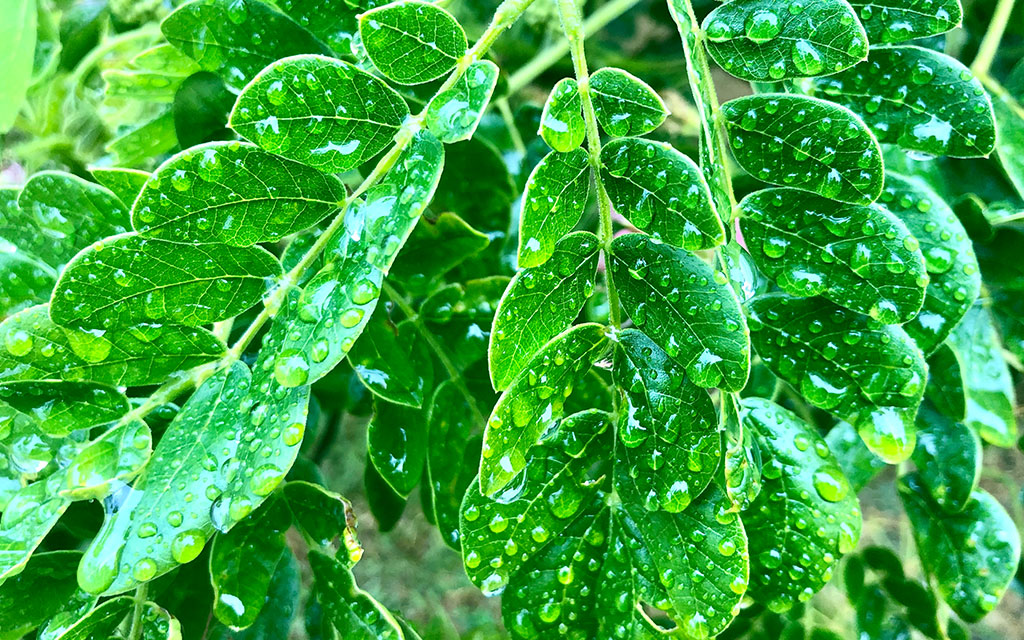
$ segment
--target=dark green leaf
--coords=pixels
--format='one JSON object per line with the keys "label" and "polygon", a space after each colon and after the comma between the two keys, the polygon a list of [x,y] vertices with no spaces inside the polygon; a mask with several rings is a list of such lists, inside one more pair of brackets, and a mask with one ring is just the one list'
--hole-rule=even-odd
{"label": "dark green leaf", "polygon": [[325,618],[345,640],[379,640],[384,639],[403,640],[405,637],[397,621],[388,610],[371,596],[357,586],[350,570],[345,564],[313,550],[308,558],[314,577],[313,594],[323,608]]}
{"label": "dark green leaf", "polygon": [[473,437],[480,427],[478,414],[470,403],[474,401],[461,392],[454,381],[448,380],[439,385],[432,399],[428,422],[427,449],[427,473],[431,492],[434,519],[446,544],[460,551],[461,532],[459,526],[459,515],[462,499],[475,476],[475,471],[479,461],[481,444],[479,436]]}
{"label": "dark green leaf", "polygon": [[36,555],[19,575],[7,578],[0,586],[0,640],[18,640],[29,633],[64,607],[77,589],[74,576],[74,567],[81,555],[79,551],[57,551]]}
{"label": "dark green leaf", "polygon": [[383,480],[400,496],[407,497],[420,481],[426,464],[427,424],[427,410],[378,400],[374,404],[374,414],[367,429],[367,450],[368,456]]}
{"label": "dark green leaf", "polygon": [[686,156],[667,144],[636,138],[626,138],[613,141],[604,147],[601,154],[603,180],[615,210],[639,229],[662,241],[692,251],[711,248],[725,242],[724,229],[712,205],[710,192],[698,166]]}
{"label": "dark green leaf", "polygon": [[515,276],[503,295],[495,313],[488,353],[492,383],[496,390],[504,390],[519,376],[535,355],[549,340],[563,331],[576,319],[589,296],[593,293],[599,255],[599,242],[592,233],[581,231],[567,235],[558,241],[549,259],[541,265],[524,269]]}
{"label": "dark green leaf", "polygon": [[588,512],[585,508],[597,496],[598,486],[587,477],[591,459],[584,456],[608,455],[609,415],[597,410],[572,415],[563,420],[553,434],[532,451],[521,454],[525,470],[514,485],[492,498],[484,497],[477,482],[470,485],[462,504],[461,515],[462,553],[467,575],[487,596],[501,593],[509,583],[509,579],[550,541],[557,541],[575,520]]}
{"label": "dark green leaf", "polygon": [[261,72],[240,95],[230,118],[230,127],[268,151],[303,163],[329,173],[341,173],[355,168],[377,155],[387,147],[410,113],[403,99],[383,81],[345,62],[321,56],[298,56],[279,61]]}
{"label": "dark green leaf", "polygon": [[488,236],[471,227],[460,216],[446,211],[435,221],[428,220],[417,226],[395,263],[390,275],[404,280],[407,288],[414,291],[431,290],[435,280],[468,259],[486,249],[490,243]]}
{"label": "dark green leaf", "polygon": [[176,135],[180,146],[184,148],[212,141],[232,139],[234,135],[226,128],[228,116],[235,102],[235,96],[218,76],[209,72],[201,72],[193,75],[185,80],[176,92],[172,109],[174,114]]}
{"label": "dark green leaf", "polygon": [[377,523],[379,529],[383,534],[392,531],[398,523],[407,504],[407,500],[395,492],[380,475],[371,461],[367,459],[364,470],[364,487],[370,511]]}
{"label": "dark green leaf", "polygon": [[925,397],[929,400],[940,413],[958,422],[962,422],[966,419],[967,411],[966,391],[962,375],[962,369],[959,357],[947,341],[941,345],[928,359],[929,378],[925,393]]}
{"label": "dark green leaf", "polygon": [[373,64],[388,78],[402,84],[420,84],[438,78],[452,70],[466,52],[468,46],[465,32],[453,16],[443,9],[432,4],[416,0],[407,0],[382,6],[360,15],[359,28],[363,44]]}
{"label": "dark green leaf", "polygon": [[0,384],[0,401],[31,417],[40,431],[48,435],[62,437],[80,429],[87,429],[116,420],[129,411],[128,399],[120,392],[108,386],[82,382],[24,381]]}
{"label": "dark green leaf", "polygon": [[886,463],[870,451],[859,436],[855,428],[847,422],[840,422],[830,430],[825,440],[854,491],[858,492],[866,486],[880,471],[886,467]]}
{"label": "dark green leaf", "polygon": [[132,212],[132,222],[141,234],[179,242],[221,242],[235,246],[246,246],[261,242],[272,242],[311,226],[337,210],[347,194],[339,181],[303,165],[269,154],[250,144],[235,142],[220,142],[194,147],[172,157],[159,167],[136,200]]}
{"label": "dark green leaf", "polygon": [[281,10],[298,23],[306,28],[338,53],[344,53],[351,50],[353,37],[358,30],[357,15],[360,9],[376,4],[378,0],[305,0],[279,0],[275,3]]}
{"label": "dark green leaf", "polygon": [[851,0],[850,4],[857,10],[861,21],[870,41],[874,44],[886,44],[897,43],[947,32],[960,24],[962,16],[962,11],[959,0],[941,0],[937,2],[925,0]]}
{"label": "dark green leaf", "polygon": [[271,579],[265,604],[251,626],[240,631],[221,626],[211,629],[210,637],[214,640],[277,640],[288,637],[293,620],[300,605],[301,579],[298,563],[292,553],[286,553],[283,557]]}
{"label": "dark green leaf", "polygon": [[518,259],[520,267],[535,267],[545,262],[554,253],[556,243],[576,226],[585,210],[590,190],[590,167],[587,153],[579,148],[566,153],[551,152],[535,167],[526,184],[520,222]]}
{"label": "dark green leaf", "polygon": [[210,558],[210,576],[214,591],[214,613],[220,621],[234,628],[246,628],[253,624],[264,606],[272,578],[278,567],[290,561],[291,553],[286,544],[285,533],[291,523],[290,514],[282,499],[273,497],[248,518],[226,534],[218,535],[212,544]]}
{"label": "dark green leaf", "polygon": [[280,275],[282,267],[274,256],[260,247],[231,247],[221,244],[188,244],[126,234],[105,239],[80,252],[67,266],[58,281],[50,307],[51,318],[62,326],[95,329],[113,329],[148,322],[200,326],[233,317],[253,306],[266,294],[272,279]]}
{"label": "dark green leaf", "polygon": [[949,343],[960,362],[962,379],[966,397],[966,424],[977,432],[982,439],[991,444],[1003,447],[1013,447],[1017,438],[1017,428],[1015,414],[1016,400],[1013,381],[1007,364],[1002,355],[1000,339],[995,329],[990,311],[979,303],[968,310],[962,321],[951,334]]}
{"label": "dark green leaf", "polygon": [[0,381],[55,379],[96,382],[113,386],[132,386],[163,383],[170,374],[209,362],[223,355],[224,345],[206,329],[172,325],[142,324],[115,331],[68,329],[57,326],[50,320],[47,305],[41,305],[24,310],[0,324],[0,337],[7,349],[0,351]]}
{"label": "dark green leaf", "polygon": [[995,126],[991,102],[977,78],[957,60],[940,53],[914,46],[873,48],[867,60],[846,71],[815,81],[815,90],[853,110],[865,120],[880,142],[895,144],[907,150],[934,155],[965,157],[987,156],[994,148]]}
{"label": "dark green leaf", "polygon": [[763,460],[763,490],[742,517],[750,543],[751,575],[750,595],[776,612],[787,610],[799,602],[806,602],[829,581],[840,558],[854,549],[860,536],[861,514],[857,496],[827,445],[814,428],[789,411],[762,398],[744,399],[744,424],[755,432]]}
{"label": "dark green leaf", "polygon": [[994,91],[992,96],[994,113],[998,133],[995,146],[1001,166],[1019,194],[1024,198],[1024,147],[1024,94],[1015,97],[1008,91]]}
{"label": "dark green leaf", "polygon": [[773,82],[788,78],[810,77],[831,74],[854,65],[866,56],[868,48],[868,39],[851,6],[843,0],[817,0],[806,5],[799,3],[781,5],[771,0],[732,0],[713,10],[705,19],[702,27],[707,36],[709,53],[726,71],[742,79],[761,82]]}
{"label": "dark green leaf", "polygon": [[927,370],[923,356],[903,329],[895,325],[883,325],[877,321],[845,310],[819,298],[799,299],[775,294],[761,296],[748,303],[751,340],[758,354],[774,373],[797,388],[810,404],[828,411],[854,425],[872,452],[891,464],[909,458],[914,446],[914,418],[924,392]]}
{"label": "dark green leaf", "polygon": [[387,402],[418,408],[422,406],[433,385],[433,369],[430,351],[411,322],[404,322],[397,326],[392,324],[380,309],[367,325],[363,334],[351,349],[350,362],[361,382],[373,393]]}
{"label": "dark green leaf", "polygon": [[161,29],[167,40],[197,62],[202,69],[216,73],[232,88],[240,89],[262,69],[274,61],[290,55],[313,53],[330,53],[316,38],[289,18],[260,0],[194,0],[180,6],[162,22]]}
{"label": "dark green leaf", "polygon": [[129,230],[127,211],[116,196],[105,188],[67,173],[52,171],[43,171],[35,174],[27,181],[18,198],[18,210],[0,210],[0,235],[53,267],[62,265],[71,259],[79,250],[104,237]]}
{"label": "dark green leaf", "polygon": [[593,105],[598,122],[607,134],[614,137],[643,135],[652,131],[663,123],[669,112],[659,95],[647,84],[635,76],[621,69],[605,67],[596,71],[590,76],[590,91],[593,98]]}
{"label": "dark green leaf", "polygon": [[983,490],[976,490],[963,511],[955,514],[945,513],[931,500],[919,477],[911,473],[900,481],[900,496],[912,525],[913,533],[924,570],[937,580],[939,592],[956,614],[969,623],[977,621],[994,608],[1012,579],[1020,558],[1020,538],[1012,519],[995,499]]}
{"label": "dark green leaf", "polygon": [[452,87],[434,96],[428,105],[424,114],[425,125],[444,143],[453,143],[469,139],[473,136],[488,105],[498,79],[498,67],[490,60],[479,60],[470,64]]}
{"label": "dark green leaf", "polygon": [[626,329],[619,334],[614,367],[615,380],[625,401],[625,410],[621,412],[617,431],[622,445],[616,451],[615,487],[624,500],[643,505],[650,511],[680,512],[687,508],[694,498],[702,493],[718,470],[721,456],[721,441],[714,406],[708,393],[688,380],[681,367],[672,361],[665,352],[643,333],[634,329]]}
{"label": "dark green leaf", "polygon": [[526,466],[526,455],[545,431],[562,418],[565,400],[576,383],[607,350],[608,338],[606,327],[591,323],[573,327],[550,340],[532,359],[511,384],[496,404],[487,423],[482,452],[480,479],[480,488],[484,495],[493,495],[508,485]]}
{"label": "dark green leaf", "polygon": [[866,204],[875,200],[881,192],[883,184],[882,159],[878,143],[859,117],[844,107],[821,100],[789,94],[764,94],[735,99],[722,105],[722,110],[734,155],[741,167],[758,179],[775,184],[812,191],[831,199],[857,204]]}
{"label": "dark green leaf", "polygon": [[747,196],[738,206],[744,241],[759,269],[791,295],[802,297],[822,296],[846,308],[871,316],[886,324],[904,323],[915,317],[923,304],[928,278],[918,240],[898,218],[880,206],[870,205],[839,204],[814,194],[793,189],[767,189]]}
{"label": "dark green leaf", "polygon": [[149,426],[140,418],[119,422],[80,450],[68,466],[66,473],[67,478],[65,487],[59,494],[73,500],[102,499],[139,473],[150,457],[152,450],[152,436]]}
{"label": "dark green leaf", "polygon": [[640,234],[628,234],[616,238],[612,247],[611,269],[623,306],[636,326],[644,331],[677,362],[685,367],[690,379],[700,387],[716,387],[736,391],[743,388],[748,376],[750,355],[747,326],[737,300],[724,275],[689,253],[657,242]]}
{"label": "dark green leaf", "polygon": [[586,135],[586,127],[582,112],[582,104],[577,82],[572,78],[563,78],[553,88],[546,101],[542,115],[539,133],[547,144],[555,151],[566,153],[580,147]]}
{"label": "dark green leaf", "polygon": [[355,514],[349,501],[339,494],[329,491],[318,485],[305,482],[288,482],[282,489],[293,518],[293,523],[314,543],[326,550],[331,546],[335,537],[341,536],[343,545],[354,563],[362,552],[355,531]]}
{"label": "dark green leaf", "polygon": [[116,195],[126,209],[130,210],[135,200],[150,176],[148,172],[135,169],[110,167],[94,167],[89,170],[96,181]]}
{"label": "dark green leaf", "polygon": [[948,512],[957,512],[963,510],[976,489],[981,475],[982,455],[981,444],[977,434],[965,425],[937,412],[926,403],[919,412],[917,419],[918,440],[912,459],[917,467],[921,484],[927,489],[935,503]]}

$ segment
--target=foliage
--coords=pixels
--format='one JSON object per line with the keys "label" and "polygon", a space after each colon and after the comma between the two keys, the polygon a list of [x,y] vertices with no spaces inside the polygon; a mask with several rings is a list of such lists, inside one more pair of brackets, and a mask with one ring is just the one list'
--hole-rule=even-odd
{"label": "foliage", "polygon": [[[195,0],[167,2],[0,0],[3,159],[0,192],[0,639],[352,638],[409,640],[450,635],[403,615],[391,593],[363,590],[354,504],[336,492],[323,458],[341,423],[358,428],[365,501],[381,532],[408,524],[402,513],[414,493],[456,565],[485,596],[501,596],[501,622],[512,638],[895,638],[964,638],[1017,582],[1021,525],[986,472],[1018,444],[1016,386],[1024,369],[1024,226],[1024,51],[1024,12],[1010,0],[884,0],[578,1]],[[899,496],[902,550],[860,542],[878,495]],[[637,29],[636,39],[590,37],[616,19]],[[818,593],[843,590],[845,602]]]}

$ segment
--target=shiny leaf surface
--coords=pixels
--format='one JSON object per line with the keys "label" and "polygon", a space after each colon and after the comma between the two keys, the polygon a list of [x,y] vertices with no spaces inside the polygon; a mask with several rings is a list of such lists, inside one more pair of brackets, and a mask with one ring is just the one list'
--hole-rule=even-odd
{"label": "shiny leaf surface", "polygon": [[535,167],[526,184],[520,221],[518,258],[520,267],[535,267],[547,261],[555,251],[556,243],[576,226],[584,212],[590,191],[590,167],[587,153],[580,148],[565,153],[551,152]]}
{"label": "shiny leaf surface", "polygon": [[668,109],[655,91],[643,81],[622,69],[606,67],[595,71],[590,78],[590,90],[597,119],[604,131],[609,135],[615,137],[644,135],[659,127],[668,115]]}
{"label": "shiny leaf surface", "polygon": [[409,0],[380,7],[360,15],[359,28],[364,46],[373,64],[388,78],[402,84],[420,84],[438,78],[452,70],[467,50],[466,34],[453,16],[440,7],[417,0]]}

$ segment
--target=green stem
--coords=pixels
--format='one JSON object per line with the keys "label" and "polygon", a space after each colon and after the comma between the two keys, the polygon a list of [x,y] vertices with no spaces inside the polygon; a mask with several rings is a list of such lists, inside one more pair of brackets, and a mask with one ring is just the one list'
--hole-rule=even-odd
{"label": "green stem", "polygon": [[972,72],[978,76],[987,76],[1008,23],[1014,7],[1015,0],[999,0],[988,28],[981,44],[977,55],[971,66]]}
{"label": "green stem", "polygon": [[383,290],[394,303],[413,324],[426,343],[434,353],[448,374],[450,379],[466,400],[474,414],[474,417],[480,425],[485,424],[486,418],[479,410],[474,396],[468,388],[462,374],[450,359],[444,347],[437,340],[433,333],[424,324],[421,316],[412,305],[411,301],[400,293],[391,285],[385,281],[382,286]]}
{"label": "green stem", "polygon": [[[543,50],[529,62],[510,76],[509,81],[509,94],[513,95],[525,87],[559,61],[570,51],[570,45],[568,39],[563,39]],[[583,21],[582,28],[584,34],[596,33],[612,21],[627,12],[640,2],[640,0],[611,0],[600,7]]]}
{"label": "green stem", "polygon": [[136,590],[134,598],[134,605],[129,634],[129,640],[140,640],[143,631],[141,622],[143,607],[147,597],[148,583],[142,583]]}
{"label": "green stem", "polygon": [[611,274],[611,244],[613,237],[612,206],[600,173],[602,145],[591,94],[589,72],[584,48],[585,38],[585,27],[581,20],[576,0],[557,0],[564,32],[568,41],[580,95],[586,127],[587,143],[592,176],[597,188],[600,220],[599,238],[604,256],[606,285],[609,301],[609,321],[616,328],[621,326],[620,307],[618,297]]}

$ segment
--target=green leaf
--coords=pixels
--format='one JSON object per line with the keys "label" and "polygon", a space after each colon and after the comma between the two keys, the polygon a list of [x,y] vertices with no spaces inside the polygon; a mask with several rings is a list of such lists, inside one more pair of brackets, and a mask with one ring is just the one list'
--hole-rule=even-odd
{"label": "green leaf", "polygon": [[920,558],[925,571],[936,578],[940,594],[958,616],[968,622],[976,622],[994,608],[1012,579],[1020,558],[1020,538],[1013,521],[1000,504],[984,490],[975,490],[964,510],[957,514],[944,513],[929,497],[919,476],[912,474],[900,480],[900,496],[911,523]]}
{"label": "green leaf", "polygon": [[932,498],[944,511],[955,513],[964,509],[978,485],[982,467],[982,450],[978,436],[971,428],[936,411],[926,403],[919,412],[917,420],[918,432],[917,444],[912,458],[917,468],[920,482],[928,491]]}
{"label": "green leaf", "polygon": [[884,190],[878,202],[905,222],[911,233],[920,243],[930,281],[925,292],[924,304],[919,314],[904,327],[925,353],[930,354],[946,339],[979,295],[981,284],[981,275],[972,244],[964,228],[951,208],[919,177],[905,178],[887,170]]}
{"label": "green leaf", "polygon": [[216,640],[269,640],[273,638],[287,638],[300,603],[301,579],[298,563],[292,553],[286,553],[276,568],[275,572],[271,578],[265,603],[252,625],[241,631],[222,626],[217,626],[210,630],[210,637]]}
{"label": "green leaf", "polygon": [[379,640],[384,638],[402,640],[406,638],[398,622],[390,612],[369,594],[358,587],[350,570],[345,564],[313,550],[308,557],[314,577],[313,594],[323,609],[324,618],[333,626],[341,638],[356,640]]}
{"label": "green leaf", "polygon": [[114,154],[115,162],[120,165],[131,166],[147,166],[150,158],[175,151],[178,146],[172,109],[168,107],[157,115],[113,139],[106,145],[106,149]]}
{"label": "green leaf", "polygon": [[105,97],[110,98],[120,98],[153,102],[172,102],[175,98],[176,93],[189,76],[201,70],[200,66],[192,59],[170,44],[159,44],[136,55],[124,68],[105,69],[101,74],[105,83]]}
{"label": "green leaf", "polygon": [[364,489],[370,511],[377,523],[379,529],[383,534],[392,531],[400,520],[407,503],[407,499],[394,492],[390,485],[383,479],[371,461],[367,458],[364,469]]}
{"label": "green leaf", "polygon": [[220,242],[235,246],[246,246],[262,242],[273,242],[311,226],[337,210],[347,194],[338,180],[295,162],[269,154],[250,144],[235,142],[216,142],[191,148],[170,158],[158,168],[137,199],[132,210],[132,221],[140,234],[178,242]]}
{"label": "green leaf", "polygon": [[[53,268],[27,253],[23,252],[9,242],[3,241],[0,244],[0,271],[6,275],[0,282],[0,315],[5,317],[33,305],[43,303],[47,301],[56,281],[57,273]],[[0,204],[0,216],[3,215],[3,204]],[[0,190],[0,199],[2,199],[4,190]]]}
{"label": "green leaf", "polygon": [[145,184],[151,177],[150,173],[136,169],[112,167],[92,167],[90,172],[98,183],[112,192],[119,199],[126,209],[131,209],[135,200]]}
{"label": "green leaf", "polygon": [[966,396],[966,424],[977,432],[982,439],[991,444],[1002,447],[1013,447],[1017,438],[1017,428],[1015,414],[1016,400],[1014,387],[1009,368],[1002,355],[1001,342],[994,326],[990,311],[980,304],[975,304],[967,313],[951,335],[949,343],[961,363],[961,373]]}
{"label": "green leaf", "polygon": [[488,420],[483,442],[480,476],[480,489],[484,495],[493,495],[508,485],[526,466],[526,455],[545,431],[556,423],[563,415],[565,398],[570,394],[572,388],[607,350],[608,337],[606,328],[597,324],[589,323],[575,326],[551,339],[528,363],[497,402]]}
{"label": "green leaf", "polygon": [[721,106],[734,156],[741,167],[756,178],[774,184],[808,190],[834,200],[856,204],[867,204],[875,200],[881,192],[883,183],[882,160],[880,148],[875,138],[859,117],[844,107],[821,100],[789,94],[762,94],[735,99]]}
{"label": "green leaf", "polygon": [[240,89],[262,69],[276,60],[291,55],[313,53],[331,53],[315,37],[292,20],[260,0],[193,0],[182,5],[164,19],[160,29],[169,42],[197,62],[202,69],[216,73],[232,88]]}
{"label": "green leaf", "polygon": [[70,629],[83,622],[97,607],[98,597],[84,592],[78,589],[62,607],[62,610],[47,620],[39,629],[37,633],[37,640],[63,640]]}
{"label": "green leaf", "polygon": [[0,401],[31,417],[40,431],[50,436],[63,437],[76,430],[87,429],[114,421],[129,411],[129,401],[120,391],[108,386],[84,382],[34,381],[0,383]]}
{"label": "green leaf", "polygon": [[[0,527],[0,581],[7,579],[0,587],[0,612],[4,608],[2,597],[11,582],[10,576],[22,573],[33,558],[33,553],[66,510],[70,502],[59,495],[65,484],[64,474],[56,472],[44,480],[40,480],[19,489],[4,507]],[[0,621],[5,620],[5,616],[0,615]],[[0,638],[6,637],[0,631]],[[15,633],[14,638],[21,636]]]}
{"label": "green leaf", "polygon": [[750,542],[751,574],[750,596],[777,612],[787,610],[799,602],[806,602],[827,584],[840,558],[855,548],[861,532],[861,512],[856,495],[828,446],[814,428],[786,409],[761,398],[748,398],[743,401],[745,426],[753,430],[763,458],[763,490],[743,516],[747,536]]}
{"label": "green leaf", "polygon": [[[87,551],[79,570],[79,584],[89,593],[119,594],[195,559],[216,530],[225,531],[244,518],[274,490],[293,461],[304,433],[307,387],[289,391],[268,383],[265,397],[261,387],[263,379],[253,379],[244,363],[236,362],[207,380],[188,400],[166,430],[145,469],[115,512],[109,512],[101,529]],[[262,446],[251,446],[258,438]]]}
{"label": "green leaf", "polygon": [[461,392],[454,381],[448,380],[439,385],[433,396],[428,417],[426,463],[434,519],[446,544],[457,550],[461,549],[461,532],[459,526],[459,513],[462,500],[474,478],[480,456],[481,438],[473,435],[481,426],[471,399]]}
{"label": "green leaf", "polygon": [[7,578],[0,586],[0,640],[17,640],[26,635],[64,607],[75,592],[74,567],[81,555],[79,551],[56,551],[36,555],[19,575]]}
{"label": "green leaf", "polygon": [[598,121],[605,132],[612,137],[644,135],[654,130],[662,124],[669,113],[667,108],[658,94],[643,81],[622,69],[606,67],[598,70],[590,76],[590,91],[593,98],[593,106]]}
{"label": "green leaf", "polygon": [[424,116],[424,124],[444,143],[453,143],[469,139],[473,136],[489,103],[498,79],[498,66],[488,60],[480,60],[469,64],[463,73],[452,87],[435,95],[428,104]]}
{"label": "green leaf", "polygon": [[612,141],[602,149],[601,156],[603,181],[615,210],[639,229],[662,241],[692,251],[712,248],[725,242],[724,230],[711,202],[711,194],[700,170],[692,160],[667,144],[636,138],[625,138]]}
{"label": "green leaf", "polygon": [[375,4],[375,0],[310,0],[277,0],[277,7],[298,23],[302,25],[337,52],[343,53],[351,50],[353,38],[358,28],[356,16],[359,10]]}
{"label": "green leaf", "polygon": [[69,261],[79,250],[104,237],[129,230],[127,211],[114,194],[104,188],[67,173],[52,171],[35,173],[24,185],[18,198],[18,208],[15,212],[8,209],[0,219],[0,235],[53,267],[58,267]]}
{"label": "green leaf", "polygon": [[879,205],[839,204],[817,195],[793,189],[767,189],[747,196],[739,205],[740,225],[745,243],[758,268],[788,294],[800,297],[821,296],[848,309],[868,315],[886,324],[905,323],[916,316],[924,300],[928,277],[918,240],[901,220]]}
{"label": "green leaf", "polygon": [[41,305],[21,311],[0,324],[0,337],[7,349],[0,351],[0,381],[55,379],[74,381],[89,381],[115,386],[135,386],[164,383],[170,374],[215,360],[224,354],[224,345],[206,329],[169,325],[143,324],[117,331],[70,329],[57,326],[50,320],[47,305]]}
{"label": "green leaf", "polygon": [[172,109],[175,121],[175,130],[179,145],[183,148],[212,141],[235,138],[227,127],[228,115],[234,105],[236,97],[219,77],[209,72],[201,72],[191,76],[184,81],[175,94]]}
{"label": "green leaf", "polygon": [[355,530],[356,525],[355,514],[350,502],[339,494],[329,491],[322,486],[306,482],[289,482],[283,486],[283,493],[292,516],[293,523],[306,537],[323,550],[329,550],[335,538],[340,536],[344,547],[353,563],[358,560],[362,552]]}
{"label": "green leaf", "polygon": [[407,0],[386,5],[362,14],[359,19],[359,29],[364,47],[375,67],[391,80],[403,84],[421,84],[438,78],[454,69],[467,50],[466,34],[455,18],[445,10],[429,3],[416,0]]}
{"label": "green leaf", "polygon": [[4,0],[0,6],[0,15],[4,16],[0,37],[5,44],[0,60],[0,67],[5,70],[5,88],[0,100],[0,134],[6,133],[13,125],[21,109],[32,78],[34,54],[36,46],[37,22],[36,1]]}
{"label": "green leaf", "polygon": [[68,466],[66,473],[67,478],[65,487],[59,494],[73,500],[102,499],[139,473],[150,457],[152,450],[152,436],[149,426],[139,418],[118,423],[80,450]]}
{"label": "green leaf", "polygon": [[827,433],[826,440],[829,447],[854,491],[858,492],[870,483],[887,464],[870,451],[859,436],[856,429],[847,422],[840,422]]}
{"label": "green leaf", "polygon": [[735,391],[742,389],[748,377],[750,354],[747,325],[736,298],[723,273],[714,271],[700,259],[686,252],[654,241],[640,234],[621,235],[613,242],[610,268],[624,308],[636,326],[642,330],[675,361],[684,366],[691,380],[700,387],[715,387]]}
{"label": "green leaf", "polygon": [[763,483],[763,465],[760,449],[751,429],[745,428],[741,418],[740,399],[736,394],[723,395],[721,424],[725,442],[724,450],[723,473],[725,481],[724,490],[732,505],[734,511],[745,511],[761,492]]}
{"label": "green leaf", "polygon": [[582,103],[577,82],[572,78],[563,78],[554,86],[545,103],[541,118],[539,133],[547,145],[556,151],[566,153],[580,147],[586,135],[586,126],[582,111]]}
{"label": "green leaf", "polygon": [[[591,462],[596,456],[609,454],[609,416],[604,412],[593,410],[566,417],[535,449],[524,454],[523,475],[515,485],[491,498],[485,496],[476,482],[472,484],[465,495],[461,510],[462,553],[467,575],[487,596],[501,593],[515,574],[550,541],[558,541],[575,520],[585,515],[600,487],[587,476]],[[525,455],[529,455],[529,464],[525,463]]]}
{"label": "green leaf", "polygon": [[424,224],[417,225],[405,247],[399,255],[391,272],[391,276],[402,279],[409,291],[432,291],[438,278],[488,247],[490,243],[489,237],[473,228],[464,220],[454,213],[444,212],[435,220],[427,219]]}
{"label": "green leaf", "polygon": [[433,368],[430,351],[411,322],[404,322],[397,326],[391,324],[382,308],[368,323],[363,334],[351,349],[350,362],[361,382],[378,397],[388,402],[418,408],[422,406],[432,387],[433,379]]}
{"label": "green leaf", "polygon": [[818,0],[808,4],[781,5],[771,0],[733,0],[716,8],[705,19],[702,27],[707,37],[707,47],[712,57],[728,72],[742,79],[758,82],[775,82],[783,79],[809,77],[831,74],[854,65],[867,55],[868,39],[852,7],[843,0]]}
{"label": "green leaf", "polygon": [[521,270],[512,280],[501,299],[495,312],[488,352],[490,373],[494,388],[499,391],[505,389],[519,376],[535,355],[549,340],[563,331],[576,319],[588,298],[593,292],[599,257],[599,241],[591,232],[581,231],[562,237],[557,243],[549,259],[541,265]]}
{"label": "green leaf", "polygon": [[929,379],[925,392],[925,396],[940,413],[958,422],[962,422],[966,419],[967,411],[966,391],[962,374],[962,368],[959,357],[947,341],[928,357]]}
{"label": "green leaf", "polygon": [[421,305],[420,313],[428,330],[440,339],[457,369],[464,371],[487,356],[491,329],[497,303],[509,283],[509,279],[501,275],[477,280],[471,280],[464,284],[453,284],[440,289]]}
{"label": "green leaf", "polygon": [[895,144],[904,149],[937,156],[970,157],[986,156],[993,150],[995,139],[994,116],[990,100],[979,81],[960,62],[944,54],[914,46],[872,48],[867,60],[848,70],[815,81],[814,90],[851,109],[861,116],[882,143]]}
{"label": "green leaf", "polygon": [[258,510],[228,533],[217,536],[212,544],[210,556],[210,576],[214,591],[214,613],[218,620],[234,628],[246,628],[253,624],[266,602],[271,581],[278,567],[290,561],[291,553],[286,544],[285,533],[291,523],[290,514],[282,499],[273,496]]}
{"label": "green leaf", "polygon": [[940,0],[936,3],[925,0],[850,0],[850,5],[857,10],[862,24],[867,33],[869,40],[874,44],[893,44],[947,32],[960,25],[962,17],[962,11],[959,0]]}
{"label": "green leaf", "polygon": [[556,243],[576,226],[585,210],[590,191],[590,167],[587,153],[580,148],[564,153],[552,152],[537,164],[526,183],[520,222],[518,259],[520,267],[535,267],[544,263],[555,251]]}
{"label": "green leaf", "polygon": [[636,329],[626,329],[619,334],[614,364],[615,381],[625,401],[625,410],[621,412],[617,432],[623,446],[616,449],[615,487],[624,500],[644,505],[650,511],[680,512],[687,508],[695,496],[701,495],[718,470],[721,456],[721,440],[714,406],[708,393],[690,381],[680,367],[646,335]]}
{"label": "green leaf", "polygon": [[383,480],[400,496],[407,497],[420,481],[426,464],[427,424],[427,410],[378,400],[374,404],[374,412],[367,429],[367,449],[368,456]]}
{"label": "green leaf", "polygon": [[1024,129],[1024,95],[1019,99],[1005,91],[993,91],[993,108],[998,134],[996,139],[995,146],[1001,166],[1019,194],[1024,197]]}
{"label": "green leaf", "polygon": [[923,356],[903,329],[895,325],[883,325],[876,320],[847,311],[820,298],[796,299],[778,293],[755,298],[748,305],[751,340],[758,354],[773,373],[797,388],[809,403],[853,424],[872,452],[891,464],[907,459],[914,449],[914,418],[924,393],[927,369]]}
{"label": "green leaf", "polygon": [[268,151],[330,173],[341,173],[355,168],[376,156],[388,146],[410,113],[402,97],[381,80],[347,63],[331,58],[310,55],[281,60],[263,70],[240,95],[230,116],[229,127]]}
{"label": "green leaf", "polygon": [[272,279],[281,274],[280,264],[274,256],[260,247],[231,247],[221,244],[189,244],[144,237],[136,234],[126,234],[105,239],[80,252],[65,268],[57,285],[50,307],[51,319],[64,326],[97,329],[109,329],[147,322],[201,326],[236,316],[259,302],[266,293]]}
{"label": "green leaf", "polygon": [[648,512],[639,504],[624,502],[621,509],[623,528],[621,533],[634,557],[634,564],[639,568],[644,591],[650,593],[653,588],[661,591],[671,608],[669,614],[688,637],[705,638],[719,634],[729,625],[746,590],[749,579],[748,558],[748,542],[740,518],[726,511],[730,503],[721,490],[714,484],[681,513]]}

